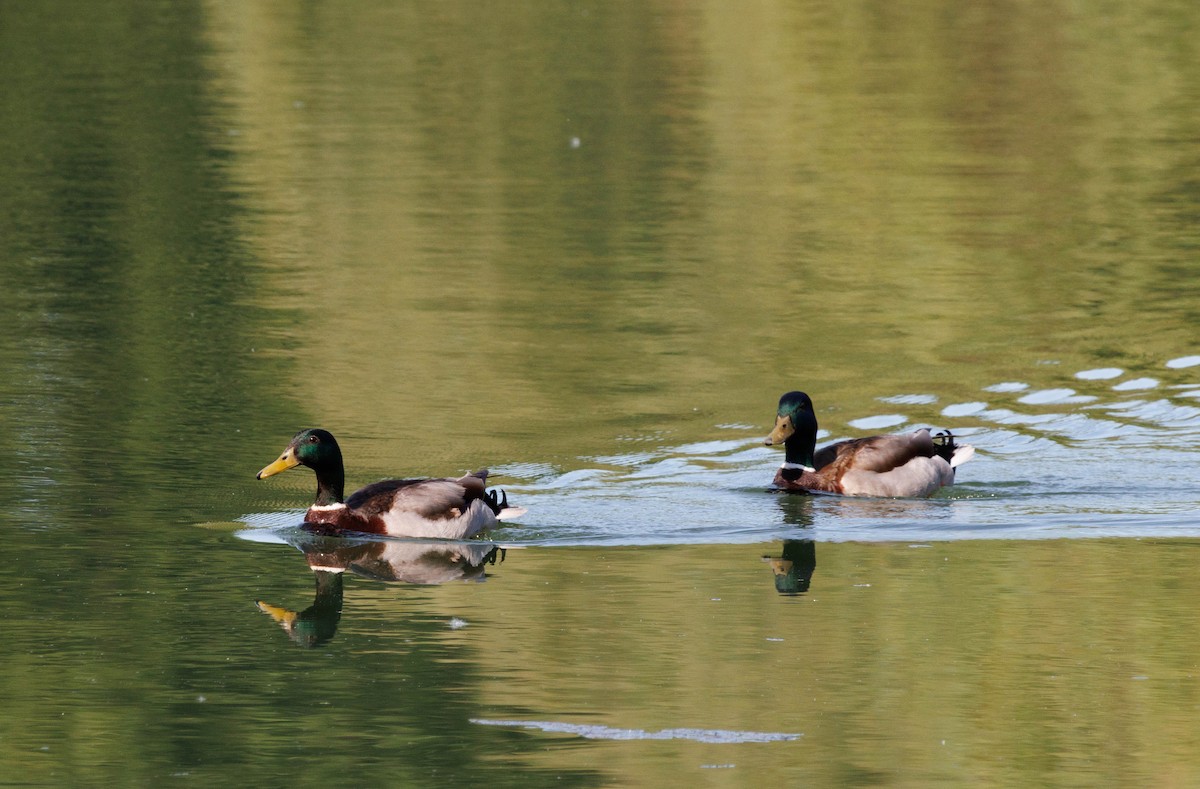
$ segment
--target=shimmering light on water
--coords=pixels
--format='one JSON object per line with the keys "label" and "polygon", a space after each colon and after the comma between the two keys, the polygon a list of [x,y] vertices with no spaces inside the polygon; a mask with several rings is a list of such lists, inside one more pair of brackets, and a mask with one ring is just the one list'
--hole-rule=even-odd
{"label": "shimmering light on water", "polygon": [[1151,378],[1138,378],[1119,383],[1113,386],[1113,390],[1121,392],[1156,388],[1159,383],[1157,379]]}
{"label": "shimmering light on water", "polygon": [[937,402],[937,395],[927,394],[911,394],[907,395],[898,395],[876,398],[882,402],[903,405],[907,404],[926,405]]}
{"label": "shimmering light on water", "polygon": [[1013,392],[1026,390],[1030,387],[1027,383],[1017,382],[1005,382],[989,386],[984,387],[984,391],[993,392]]}
{"label": "shimmering light on water", "polygon": [[1081,371],[1075,374],[1076,378],[1087,380],[1104,380],[1119,377],[1124,371],[1119,368],[1099,368],[1096,369]]}
{"label": "shimmering light on water", "polygon": [[987,402],[975,401],[974,402],[960,403],[949,405],[942,409],[941,414],[946,417],[961,417],[979,413],[987,408]]}
{"label": "shimmering light on water", "polygon": [[861,430],[879,430],[903,424],[908,421],[907,417],[899,414],[884,414],[852,420],[848,423],[850,427]]}
{"label": "shimmering light on water", "polygon": [[1033,405],[1079,403],[1093,401],[1095,397],[1087,395],[1077,395],[1074,389],[1064,388],[1031,392],[1018,399],[1019,403]]}

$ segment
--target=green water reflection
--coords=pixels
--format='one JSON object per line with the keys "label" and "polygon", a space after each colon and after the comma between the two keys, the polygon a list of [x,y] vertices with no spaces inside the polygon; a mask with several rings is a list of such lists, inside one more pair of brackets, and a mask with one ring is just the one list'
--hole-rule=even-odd
{"label": "green water reflection", "polygon": [[[7,501],[19,502],[21,521],[46,525],[102,513],[177,519],[180,494],[203,514],[208,495],[221,498],[242,472],[225,465],[239,456],[238,439],[255,437],[258,422],[241,416],[266,400],[281,367],[254,351],[254,338],[272,326],[270,315],[251,298],[262,283],[237,227],[247,212],[234,193],[212,123],[213,101],[206,94],[196,9],[180,3],[141,25],[134,5],[121,15],[100,4],[70,3],[70,14],[50,3],[6,8],[0,68],[5,76],[4,124],[10,131],[0,145],[0,204],[9,220],[0,245],[0,273],[5,283],[8,338],[0,352],[0,412],[5,422],[0,453],[12,465],[0,484]],[[295,419],[298,411],[287,402],[273,408]]]}
{"label": "green water reflection", "polygon": [[[320,380],[309,405],[323,416],[405,438],[414,459],[462,462],[459,440],[489,457],[512,458],[514,444],[565,464],[615,435],[663,430],[694,437],[693,409],[748,420],[795,378],[848,408],[864,407],[878,392],[936,391],[952,398],[998,380],[1035,377],[1037,362],[1145,370],[1195,341],[1197,280],[1191,276],[1198,192],[1187,175],[1195,166],[1195,49],[1175,33],[1195,24],[1185,9],[1119,20],[1056,6],[991,12],[928,3],[924,12],[822,14],[810,6],[769,5],[750,23],[739,8],[620,5],[592,8],[531,6],[481,22],[469,9],[425,16],[320,15],[316,39],[299,19],[274,26],[273,48],[260,47],[248,20],[230,18],[215,42],[225,53],[237,159],[254,177],[256,201],[270,216],[256,242],[277,273],[268,294],[300,290],[306,317],[295,328],[298,378]],[[462,433],[463,390],[476,392],[504,425]],[[1155,67],[1129,70],[1130,51]],[[318,199],[296,202],[296,183]]]}
{"label": "green water reflection", "polygon": [[[512,551],[486,583],[411,586],[346,577],[338,632],[315,650],[298,648],[252,605],[260,597],[302,599],[312,594],[312,574],[296,552],[241,545],[218,532],[188,536],[188,551],[203,550],[207,566],[119,568],[101,575],[62,576],[35,562],[24,578],[38,581],[39,613],[9,618],[4,692],[9,710],[0,755],[32,783],[100,784],[157,780],[177,772],[196,779],[279,782],[281,769],[312,784],[352,770],[366,784],[481,779],[501,783],[665,784],[698,780],[711,765],[735,764],[735,782],[899,783],[1192,783],[1196,778],[1196,655],[1200,638],[1189,611],[1198,592],[1190,541],[972,541],[931,545],[818,544],[813,551],[819,569],[804,595],[781,594],[761,555],[780,553],[781,545]],[[475,725],[473,719],[551,721],[654,732],[677,728],[803,734],[793,742],[722,744],[681,741],[580,741],[575,737]],[[9,584],[0,594],[5,610],[18,612],[29,591]],[[75,617],[47,626],[46,614],[70,607]]]}
{"label": "green water reflection", "polygon": [[[318,784],[670,785],[680,783],[1196,785],[1198,778],[1194,543],[1176,540],[734,545],[513,550],[478,583],[379,583],[312,569],[296,551],[237,540],[229,521],[306,505],[310,480],[256,487],[252,474],[299,426],[320,425],[347,439],[350,478],[456,473],[485,464],[565,473],[767,420],[781,391],[803,386],[821,403],[823,427],[853,434],[847,420],[892,409],[876,397],[927,392],[956,404],[1003,380],[1050,388],[1093,366],[1156,377],[1166,361],[1197,352],[1200,229],[1198,7],[1164,2],[1126,8],[926,2],[895,9],[868,4],[480,3],[60,2],[6,4],[0,34],[0,277],[6,330],[0,344],[0,516],[4,534],[0,781],[38,785]],[[472,724],[471,719],[556,721],[653,732],[683,727],[804,734],[793,742],[612,741]],[[321,620],[295,641],[254,605],[256,600]],[[645,518],[619,526],[654,530],[655,502],[632,475],[622,482]],[[1135,485],[1095,506],[1111,519],[1151,497]],[[801,536],[813,520],[810,501],[770,503]],[[1191,526],[1185,462],[1170,509],[1161,520]],[[1034,476],[1018,458],[992,473],[1024,491]],[[576,516],[603,529],[613,514],[601,495]],[[1053,488],[1059,459],[1084,448],[1068,441],[1035,484]],[[1111,487],[1112,465],[1090,458],[1096,488]],[[1193,437],[1182,432],[1164,454],[1189,459]],[[1062,519],[1085,523],[1094,510],[1081,506]]]}

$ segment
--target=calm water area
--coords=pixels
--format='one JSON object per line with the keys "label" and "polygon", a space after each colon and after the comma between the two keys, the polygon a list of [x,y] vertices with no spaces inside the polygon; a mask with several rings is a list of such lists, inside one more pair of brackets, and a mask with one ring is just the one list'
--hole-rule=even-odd
{"label": "calm water area", "polygon": [[[0,565],[0,786],[1162,786],[1200,786],[1200,4],[1032,3],[355,2],[59,1],[0,6],[0,517],[5,559]],[[480,541],[450,544],[318,538],[298,527],[315,485],[306,468],[258,482],[254,475],[304,426],[330,429],[344,448],[349,488],[390,477],[458,475],[483,466],[529,514]],[[768,490],[782,452],[763,445],[783,391],[812,394],[825,440],[936,426],[978,448],[954,486],[925,501],[793,497]]]}

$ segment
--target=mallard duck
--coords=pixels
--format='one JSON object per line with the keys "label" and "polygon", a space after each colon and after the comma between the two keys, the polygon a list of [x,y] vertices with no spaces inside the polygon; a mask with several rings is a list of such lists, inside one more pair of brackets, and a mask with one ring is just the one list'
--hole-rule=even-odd
{"label": "mallard duck", "polygon": [[898,497],[925,497],[954,482],[955,468],[973,457],[974,447],[956,443],[948,430],[934,437],[924,428],[911,433],[869,437],[838,442],[815,451],[817,423],[811,399],[805,392],[793,391],[780,398],[774,429],[764,442],[768,446],[784,444],[785,460],[775,475],[774,484],[782,490],[839,494],[851,496]]}
{"label": "mallard duck", "polygon": [[341,451],[333,436],[324,429],[305,429],[296,434],[278,459],[258,472],[257,478],[262,479],[302,464],[315,471],[317,486],[316,500],[305,515],[306,522],[335,529],[392,536],[449,539],[467,539],[496,525],[497,521],[515,518],[525,513],[525,508],[509,507],[505,493],[486,490],[487,469],[483,469],[459,478],[385,480],[367,485],[344,500],[344,469]]}

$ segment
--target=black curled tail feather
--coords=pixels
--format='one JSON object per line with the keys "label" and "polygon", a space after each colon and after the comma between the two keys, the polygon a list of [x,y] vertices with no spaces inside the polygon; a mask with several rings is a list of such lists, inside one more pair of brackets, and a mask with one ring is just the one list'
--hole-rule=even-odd
{"label": "black curled tail feather", "polygon": [[498,487],[486,492],[484,499],[485,501],[492,510],[494,514],[499,515],[501,511],[509,506],[506,492]]}
{"label": "black curled tail feather", "polygon": [[944,459],[947,463],[951,462],[955,452],[958,447],[951,432],[948,430],[938,432],[933,438],[934,448],[935,455]]}

